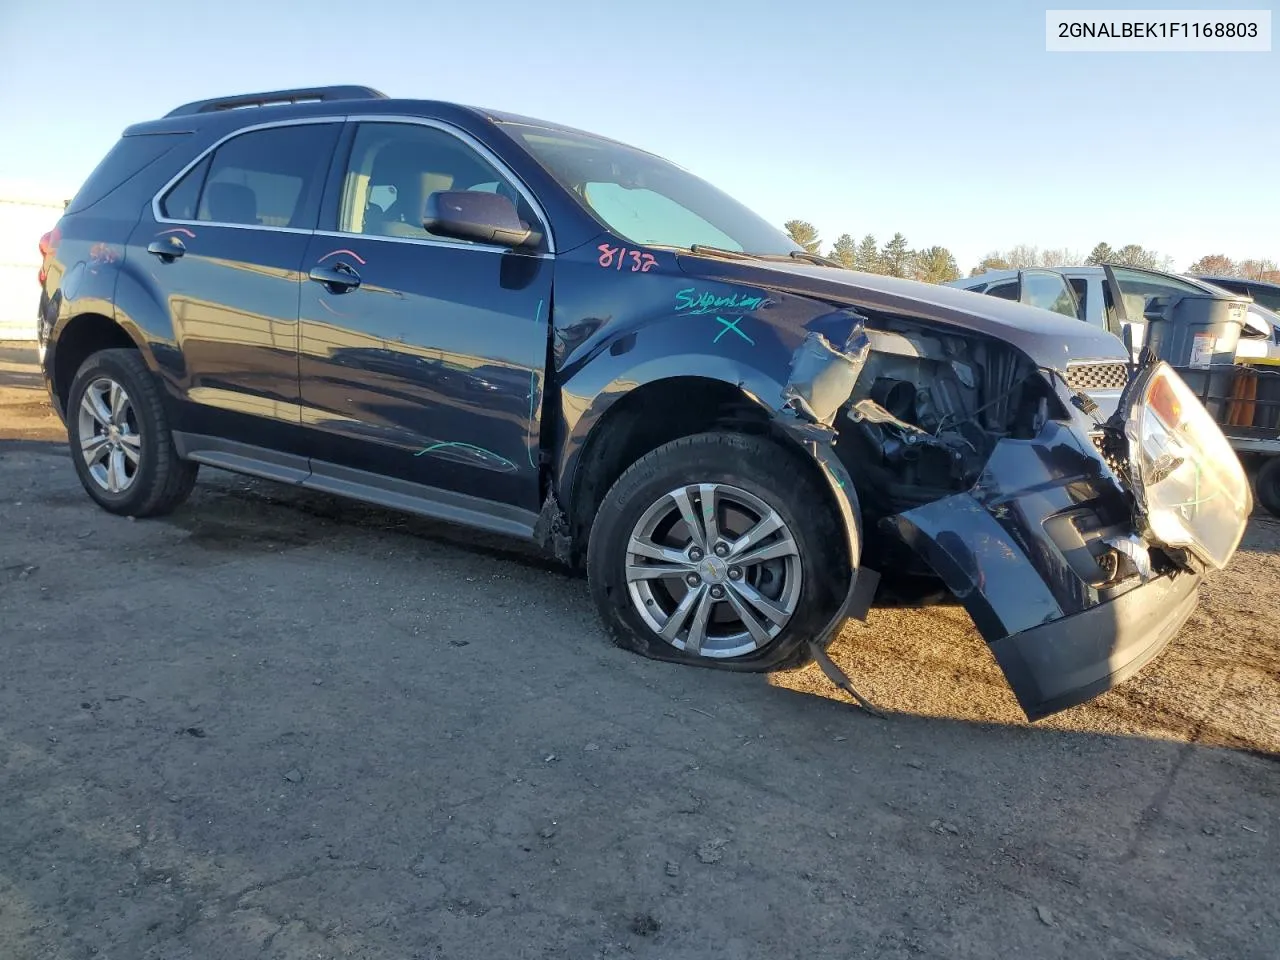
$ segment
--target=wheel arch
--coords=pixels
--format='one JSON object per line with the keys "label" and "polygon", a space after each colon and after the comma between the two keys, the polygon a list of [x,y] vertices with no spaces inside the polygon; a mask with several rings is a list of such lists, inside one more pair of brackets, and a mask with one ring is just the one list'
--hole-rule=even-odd
{"label": "wheel arch", "polygon": [[585,555],[595,514],[609,489],[629,466],[660,445],[687,436],[713,430],[739,431],[767,437],[813,477],[824,492],[825,506],[839,519],[844,531],[843,568],[836,574],[847,582],[849,595],[861,564],[862,525],[861,513],[853,483],[830,444],[835,432],[807,424],[787,408],[773,409],[762,398],[782,396],[783,384],[762,374],[731,380],[693,370],[716,366],[704,362],[684,371],[645,380],[637,385],[634,379],[620,378],[593,403],[590,424],[566,461],[560,495],[569,526],[574,563]]}
{"label": "wheel arch", "polygon": [[153,366],[142,343],[132,335],[120,323],[100,312],[86,311],[67,318],[61,325],[52,339],[48,365],[54,397],[63,416],[67,415],[66,404],[69,390],[77,372],[89,356],[104,349],[123,348],[138,350],[149,367]]}

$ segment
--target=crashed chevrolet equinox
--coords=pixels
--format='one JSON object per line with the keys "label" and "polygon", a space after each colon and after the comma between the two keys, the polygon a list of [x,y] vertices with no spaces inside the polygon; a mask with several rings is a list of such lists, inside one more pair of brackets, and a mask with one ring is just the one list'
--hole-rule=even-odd
{"label": "crashed chevrolet equinox", "polygon": [[203,464],[526,539],[587,573],[591,593],[616,643],[651,658],[737,670],[764,671],[818,657],[844,620],[863,617],[880,584],[940,583],[965,605],[1030,719],[1082,702],[1117,684],[1157,654],[1193,611],[1203,573],[1227,564],[1240,540],[1252,499],[1235,454],[1176,372],[1160,362],[1131,367],[1120,339],[1067,317],[963,290],[846,271],[808,252],[723,192],[658,156],[588,133],[514,115],[438,102],[392,99],[365,87],[331,87],[197,101],[125,130],[44,240],[40,332],[43,372],[87,494],[111,513],[143,518],[171,511],[186,499]]}

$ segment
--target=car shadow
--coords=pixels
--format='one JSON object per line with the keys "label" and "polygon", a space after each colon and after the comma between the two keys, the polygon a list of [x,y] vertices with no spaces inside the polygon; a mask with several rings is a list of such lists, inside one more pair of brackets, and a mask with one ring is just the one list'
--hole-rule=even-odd
{"label": "car shadow", "polygon": [[[962,606],[950,595],[894,590],[875,603],[866,624],[848,621],[829,651],[858,689],[890,712],[1005,724],[1027,728],[1139,732],[1148,725],[1170,739],[1199,741],[1242,749],[1258,749],[1260,742],[1215,722],[1216,705],[1189,696],[1169,697],[1165,692],[1170,686],[1204,683],[1204,673],[1243,675],[1245,669],[1280,675],[1280,648],[1267,638],[1269,594],[1223,601],[1222,596],[1236,590],[1235,580],[1272,577],[1268,553],[1276,551],[1280,526],[1251,521],[1238,555],[1226,573],[1211,578],[1206,588],[1215,610],[1227,609],[1234,626],[1221,636],[1203,597],[1198,611],[1165,650],[1136,674],[1096,700],[1029,725],[997,665]],[[207,471],[197,489],[197,501],[164,521],[187,531],[195,544],[223,551],[253,551],[258,544],[308,546],[345,529],[392,535],[462,550],[469,556],[507,562],[551,578],[549,584],[581,584],[586,574],[570,569],[528,545],[507,538],[275,482]],[[769,674],[767,683],[821,699],[847,700],[813,663],[800,670]],[[585,594],[580,598],[586,615],[594,613]]]}

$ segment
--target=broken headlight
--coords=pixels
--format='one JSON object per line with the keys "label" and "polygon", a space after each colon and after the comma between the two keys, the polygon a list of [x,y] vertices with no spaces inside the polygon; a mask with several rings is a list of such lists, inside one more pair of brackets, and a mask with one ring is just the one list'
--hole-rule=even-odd
{"label": "broken headlight", "polygon": [[1210,565],[1221,570],[1237,549],[1253,504],[1249,484],[1237,456],[1219,428],[1194,393],[1167,363],[1161,362],[1149,368],[1127,414],[1126,430],[1135,489],[1152,538],[1170,547],[1185,548]]}

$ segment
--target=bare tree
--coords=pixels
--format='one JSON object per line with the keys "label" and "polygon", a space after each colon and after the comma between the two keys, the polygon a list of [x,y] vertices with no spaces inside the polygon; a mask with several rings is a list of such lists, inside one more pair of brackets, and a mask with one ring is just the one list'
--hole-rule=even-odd
{"label": "bare tree", "polygon": [[1025,244],[1018,244],[1001,256],[1012,268],[1022,269],[1041,265],[1040,252],[1037,246]]}
{"label": "bare tree", "polygon": [[1043,250],[1040,257],[1040,267],[1076,266],[1084,265],[1087,261],[1077,252],[1072,251],[1068,248],[1056,248]]}
{"label": "bare tree", "polygon": [[1248,259],[1240,262],[1238,266],[1239,275],[1245,279],[1262,280],[1277,271],[1277,264],[1271,260]]}

